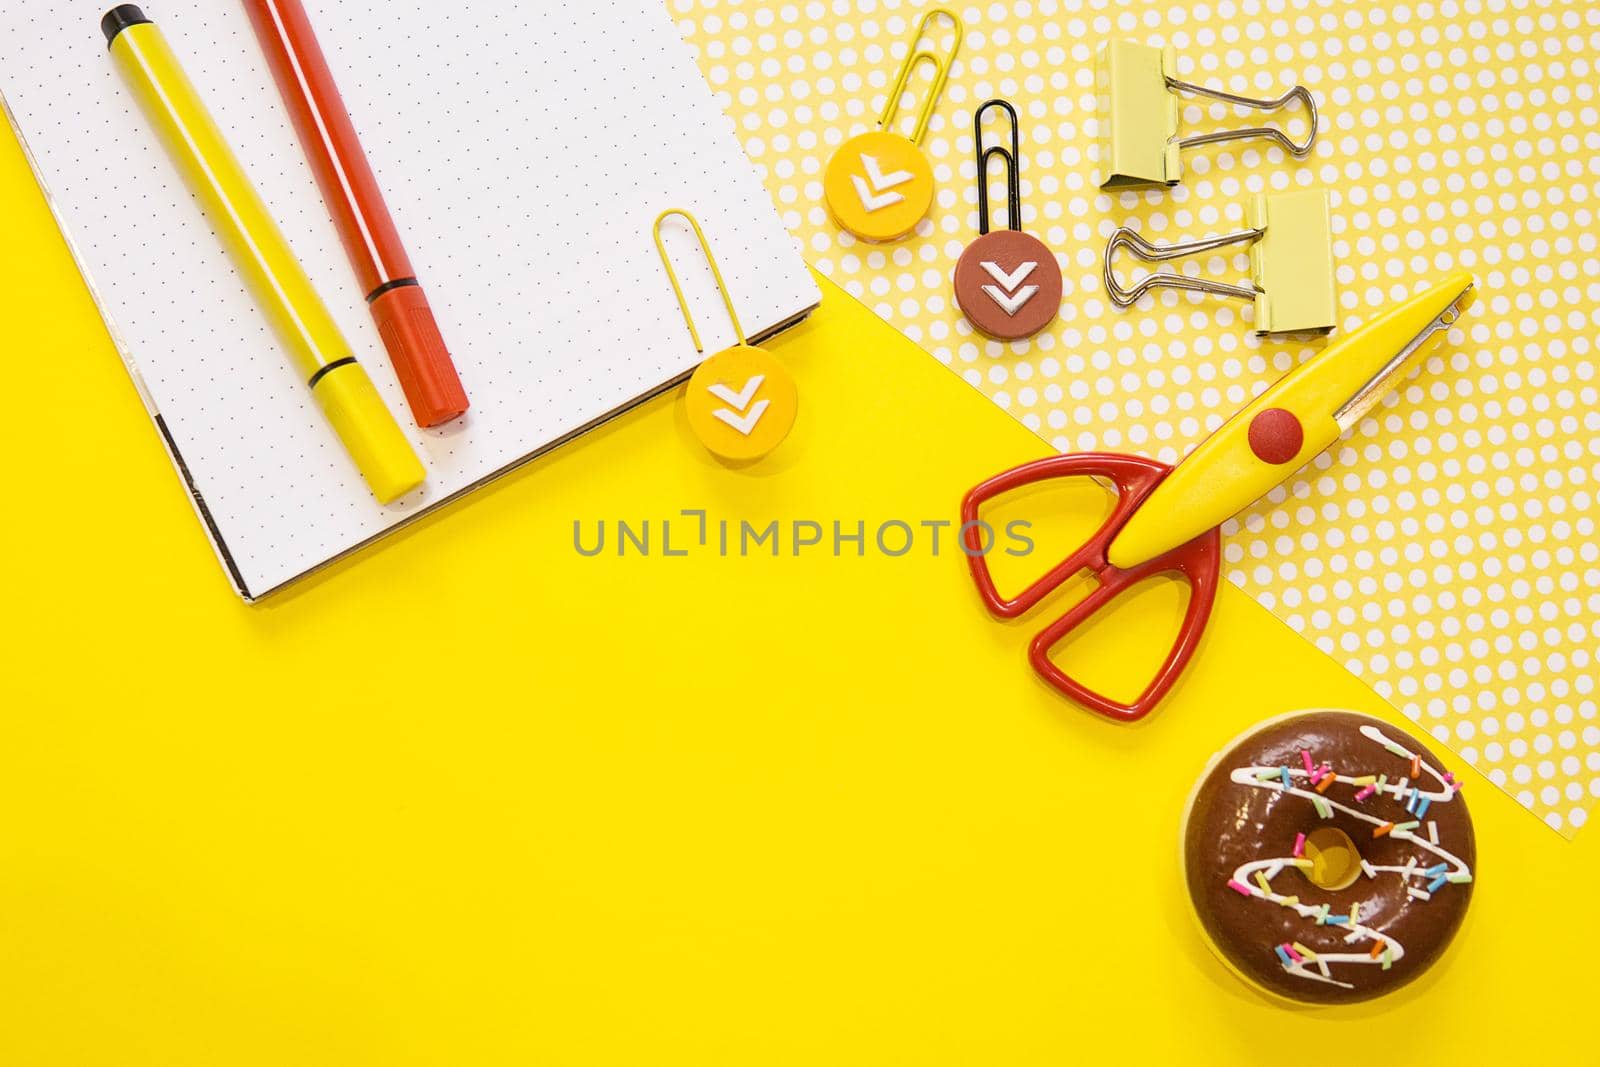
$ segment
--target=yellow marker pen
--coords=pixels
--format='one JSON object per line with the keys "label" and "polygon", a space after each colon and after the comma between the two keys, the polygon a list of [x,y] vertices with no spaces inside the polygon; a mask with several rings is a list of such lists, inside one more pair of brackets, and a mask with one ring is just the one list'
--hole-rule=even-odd
{"label": "yellow marker pen", "polygon": [[134,5],[120,5],[101,19],[110,53],[236,261],[325,414],[377,499],[386,504],[421,485],[427,473],[325,306],[158,28]]}

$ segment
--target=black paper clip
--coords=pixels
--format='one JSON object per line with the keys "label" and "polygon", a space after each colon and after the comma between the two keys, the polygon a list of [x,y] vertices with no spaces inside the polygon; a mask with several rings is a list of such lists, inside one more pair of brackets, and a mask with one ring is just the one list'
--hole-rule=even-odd
{"label": "black paper clip", "polygon": [[[1020,145],[1018,114],[1010,103],[999,98],[987,101],[974,112],[973,125],[977,167],[979,236],[964,250],[956,265],[953,282],[956,301],[971,324],[985,335],[1001,340],[1017,340],[1033,335],[1050,323],[1059,311],[1063,285],[1059,265],[1050,250],[1037,238],[1021,230]],[[1007,229],[992,232],[989,189],[990,161],[997,158],[1004,164],[1007,195]],[[1002,109],[1010,123],[1009,150],[1003,143],[984,148],[983,117],[992,108]]]}

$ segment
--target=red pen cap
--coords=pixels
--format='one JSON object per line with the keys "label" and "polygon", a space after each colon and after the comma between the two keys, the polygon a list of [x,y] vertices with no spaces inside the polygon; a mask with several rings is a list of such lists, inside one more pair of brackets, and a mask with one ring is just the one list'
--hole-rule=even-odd
{"label": "red pen cap", "polygon": [[456,418],[467,410],[469,403],[421,285],[409,284],[389,288],[371,301],[370,308],[414,416],[421,427],[432,427]]}
{"label": "red pen cap", "polygon": [[310,165],[334,219],[417,423],[426,428],[453,419],[467,410],[468,401],[396,227],[301,0],[243,0],[298,131]]}

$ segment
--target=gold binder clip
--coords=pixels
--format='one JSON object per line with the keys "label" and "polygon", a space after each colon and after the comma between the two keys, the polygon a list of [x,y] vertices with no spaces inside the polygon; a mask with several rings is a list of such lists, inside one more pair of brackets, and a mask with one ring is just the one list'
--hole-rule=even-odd
{"label": "gold binder clip", "polygon": [[673,268],[662,235],[662,223],[670,216],[678,216],[689,223],[704,255],[733,328],[737,343],[704,360],[690,378],[685,398],[688,421],[696,437],[715,455],[732,462],[749,462],[768,454],[784,440],[794,423],[798,406],[796,383],[786,369],[767,351],[749,343],[735,311],[731,296],[698,220],[686,210],[674,208],[662,212],[652,225],[655,244],[697,352],[705,351],[686,297]]}
{"label": "gold binder clip", "polygon": [[[1096,79],[1102,189],[1178,184],[1182,176],[1181,149],[1193,146],[1241,139],[1270,138],[1298,159],[1307,156],[1316,142],[1318,119],[1314,97],[1306,87],[1296,85],[1275,99],[1255,99],[1197,85],[1176,78],[1174,49],[1118,40],[1101,43],[1096,52]],[[1201,96],[1240,106],[1275,112],[1298,98],[1305,106],[1309,131],[1304,143],[1298,143],[1277,127],[1261,126],[1180,136],[1180,93]]]}
{"label": "gold binder clip", "polygon": [[[1153,244],[1126,226],[1113,232],[1104,256],[1103,277],[1110,300],[1119,307],[1131,306],[1147,291],[1160,287],[1209,293],[1254,301],[1255,332],[1326,334],[1336,326],[1336,295],[1327,191],[1312,189],[1254,195],[1248,211],[1249,229],[1167,246]],[[1127,248],[1135,257],[1150,262],[1162,262],[1245,242],[1250,245],[1251,285],[1238,285],[1167,271],[1152,271],[1128,289],[1119,283],[1112,264],[1118,248]]]}
{"label": "gold binder clip", "polygon": [[[910,50],[889,92],[877,129],[849,139],[832,156],[824,172],[824,198],[833,217],[843,229],[864,240],[878,242],[897,240],[911,231],[927,212],[933,200],[933,170],[920,146],[962,41],[962,25],[957,15],[944,8],[931,8],[919,20],[910,43]],[[909,139],[891,129],[913,71],[924,62],[932,64],[933,76]],[[950,22],[955,34],[947,52],[942,55],[917,45],[931,33],[932,20],[941,16]]]}

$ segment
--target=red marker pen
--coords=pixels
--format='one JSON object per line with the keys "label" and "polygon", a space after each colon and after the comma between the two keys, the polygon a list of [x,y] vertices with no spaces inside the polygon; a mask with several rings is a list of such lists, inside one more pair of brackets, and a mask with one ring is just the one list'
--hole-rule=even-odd
{"label": "red marker pen", "polygon": [[259,39],[295,123],[309,161],[333,216],[418,425],[432,427],[461,415],[469,402],[423,291],[420,286],[300,0],[244,0]]}

